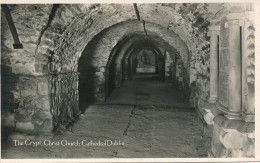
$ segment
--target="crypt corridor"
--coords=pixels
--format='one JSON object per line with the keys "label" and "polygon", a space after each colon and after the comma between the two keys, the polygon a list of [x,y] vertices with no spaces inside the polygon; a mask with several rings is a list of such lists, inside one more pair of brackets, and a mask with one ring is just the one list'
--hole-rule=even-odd
{"label": "crypt corridor", "polygon": [[[169,158],[234,157],[255,157],[255,76],[255,46],[254,3],[237,4],[225,3],[157,3],[155,4],[24,4],[1,4],[1,82],[2,158],[114,158],[165,157]],[[62,146],[60,140],[72,142],[85,140],[94,142],[109,140],[118,141],[125,143],[113,146],[87,146],[80,145]],[[38,147],[22,144],[15,146],[13,140],[28,141],[42,141]],[[44,140],[50,140],[61,144],[48,145],[44,144]]]}
{"label": "crypt corridor", "polygon": [[[166,84],[153,74],[147,74],[143,75],[139,74],[133,80],[125,83],[113,92],[107,102],[90,106],[75,125],[61,135],[56,135],[52,142],[57,142],[60,140],[66,140],[73,143],[78,140],[80,144],[84,140],[96,142],[108,140],[124,142],[124,145],[108,146],[84,146],[84,144],[80,146],[72,146],[66,145],[62,146],[48,145],[41,147],[22,146],[10,148],[3,152],[3,156],[17,158],[108,158],[112,157],[117,158],[138,158],[143,157],[147,158],[192,157],[207,157],[207,152],[205,146],[205,140],[202,136],[202,130],[199,126],[195,112],[193,107],[189,106],[180,95],[180,91],[173,87],[171,83]],[[169,93],[168,89],[174,90]]]}

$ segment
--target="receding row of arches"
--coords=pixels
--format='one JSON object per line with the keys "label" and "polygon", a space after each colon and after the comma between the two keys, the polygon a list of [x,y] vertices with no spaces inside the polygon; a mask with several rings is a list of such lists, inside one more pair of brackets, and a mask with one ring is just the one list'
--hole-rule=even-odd
{"label": "receding row of arches", "polygon": [[[146,23],[146,29],[144,32],[142,28],[137,28],[140,26],[141,22],[133,20],[117,24],[105,29],[93,38],[87,45],[82,53],[82,55],[79,60],[79,70],[80,74],[79,79],[79,101],[81,110],[84,111],[88,105],[97,102],[104,102],[116,87],[120,87],[124,81],[131,80],[134,74],[138,72],[149,72],[158,74],[162,80],[170,79],[171,82],[179,81],[184,88],[184,83],[189,83],[188,66],[188,49],[185,43],[181,40],[179,36],[172,31],[169,31],[165,28],[154,23]],[[168,35],[164,35],[166,31]]]}

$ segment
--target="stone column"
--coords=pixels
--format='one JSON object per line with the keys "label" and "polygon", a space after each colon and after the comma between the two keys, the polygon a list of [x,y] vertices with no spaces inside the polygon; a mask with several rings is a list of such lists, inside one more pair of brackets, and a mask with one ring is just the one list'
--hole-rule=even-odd
{"label": "stone column", "polygon": [[241,16],[242,15],[233,13],[228,15],[228,19],[229,37],[229,109],[226,115],[225,116],[229,119],[240,119],[242,118],[241,114],[242,108],[242,75],[241,66],[242,68],[241,59],[241,41],[240,20]]}
{"label": "stone column", "polygon": [[158,55],[159,54],[155,55],[155,73],[158,74]]}
{"label": "stone column", "polygon": [[218,53],[219,49],[218,45],[219,45],[218,41],[218,37],[220,29],[220,27],[218,26],[211,26],[209,27],[210,43],[210,96],[208,102],[210,103],[214,103],[217,101],[218,97],[218,62]]}
{"label": "stone column", "polygon": [[120,87],[121,86],[122,78],[122,71],[121,62],[120,61],[115,63],[116,64],[115,67],[115,87]]}
{"label": "stone column", "polygon": [[131,80],[133,76],[134,72],[133,71],[134,64],[133,66],[134,63],[133,62],[133,55],[128,58],[129,69],[128,73],[129,71],[129,80]]}
{"label": "stone column", "polygon": [[125,70],[124,71],[124,80],[127,81],[128,80],[128,76],[129,74],[128,73],[129,69],[128,71],[129,66],[128,61],[128,57],[126,57],[126,59],[124,61],[125,65],[124,66]]}

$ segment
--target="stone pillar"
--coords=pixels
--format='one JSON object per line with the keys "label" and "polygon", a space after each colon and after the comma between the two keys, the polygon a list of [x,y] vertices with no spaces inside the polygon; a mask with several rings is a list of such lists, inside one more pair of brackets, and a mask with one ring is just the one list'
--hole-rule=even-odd
{"label": "stone pillar", "polygon": [[128,56],[124,61],[125,64],[124,65],[125,70],[124,71],[124,80],[127,81],[128,80],[128,76],[129,74],[128,73],[129,69],[128,71],[129,66],[128,61]]}
{"label": "stone pillar", "polygon": [[128,76],[129,74],[129,80],[131,80],[133,76],[134,73],[133,68],[134,67],[133,62],[133,56],[131,55],[128,59],[129,69],[128,73],[129,71]]}
{"label": "stone pillar", "polygon": [[229,109],[226,115],[225,116],[229,119],[240,119],[242,118],[241,114],[242,108],[242,75],[241,66],[242,68],[241,59],[241,41],[240,20],[240,14],[237,14],[233,13],[228,15],[228,19],[229,37]]}
{"label": "stone pillar", "polygon": [[210,96],[208,102],[210,103],[214,103],[217,101],[218,97],[218,62],[218,53],[219,49],[218,45],[219,45],[218,41],[218,37],[220,29],[220,27],[218,26],[210,26],[209,28],[210,34],[209,32],[210,38]]}
{"label": "stone pillar", "polygon": [[124,76],[124,80],[126,81],[130,79],[130,72],[129,72],[131,69],[129,61],[129,58],[131,58],[131,53],[132,53],[134,49],[133,49],[128,52],[127,53],[125,56],[124,58],[123,56],[124,68],[124,73],[125,71]]}
{"label": "stone pillar", "polygon": [[115,76],[116,74],[115,79],[115,87],[120,87],[121,86],[122,78],[122,71],[121,62],[119,61],[120,62],[116,62],[115,71]]}
{"label": "stone pillar", "polygon": [[155,55],[155,73],[158,74],[158,55],[159,54]]}

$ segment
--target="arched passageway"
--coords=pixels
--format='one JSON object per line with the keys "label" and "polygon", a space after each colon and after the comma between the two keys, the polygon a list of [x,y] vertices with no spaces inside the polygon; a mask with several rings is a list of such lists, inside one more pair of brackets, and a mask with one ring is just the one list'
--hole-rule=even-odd
{"label": "arched passageway", "polygon": [[[1,5],[1,33],[2,107],[2,152],[4,158],[43,157],[172,157],[254,157],[255,133],[255,118],[254,91],[255,85],[254,70],[255,42],[254,6],[259,5],[252,3],[239,4],[223,3],[160,3],[156,4],[51,4]],[[39,148],[21,145],[13,146],[16,139],[24,141],[28,139],[43,142]],[[43,141],[42,137],[54,142],[54,147]],[[70,141],[74,145],[70,148],[66,148]],[[12,46],[13,38],[16,43]],[[114,142],[115,146],[108,144]]]}
{"label": "arched passageway", "polygon": [[[83,51],[79,61],[79,70],[80,74],[79,79],[79,92],[80,108],[83,113],[88,105],[98,102],[104,102],[106,99],[116,87],[120,87],[124,80],[132,78],[132,75],[141,70],[140,65],[140,57],[139,53],[146,48],[150,48],[155,56],[154,59],[154,68],[163,80],[165,79],[165,75],[172,76],[168,71],[177,65],[173,62],[178,54],[183,63],[186,63],[186,69],[188,69],[187,65],[188,61],[188,49],[185,43],[180,38],[180,37],[173,32],[167,32],[167,29],[157,24],[146,22],[146,34],[143,30],[143,27],[141,26],[139,21],[131,20],[130,21],[122,22],[105,29],[95,36],[87,45]],[[189,84],[189,74],[185,74],[184,78],[185,84]],[[161,36],[166,33],[170,34]]]}

